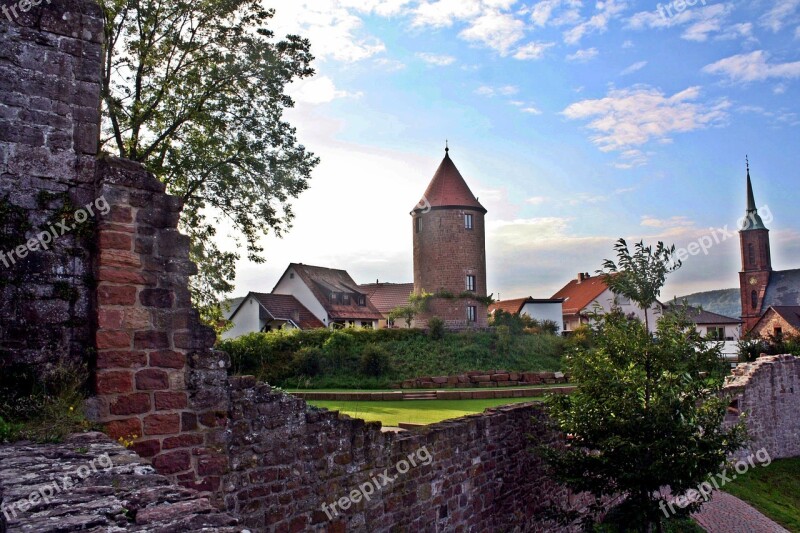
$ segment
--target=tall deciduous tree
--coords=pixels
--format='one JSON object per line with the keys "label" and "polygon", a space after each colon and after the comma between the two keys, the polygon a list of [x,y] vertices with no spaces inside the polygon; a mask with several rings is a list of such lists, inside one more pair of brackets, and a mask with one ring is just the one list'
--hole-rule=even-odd
{"label": "tall deciduous tree", "polygon": [[[728,406],[721,394],[726,369],[721,357],[719,343],[709,342],[698,333],[685,308],[666,314],[659,320],[654,337],[638,318],[627,316],[616,306],[610,313],[593,315],[591,342],[580,345],[566,356],[566,367],[578,387],[572,395],[554,395],[548,399],[551,416],[558,428],[572,438],[564,449],[544,449],[543,453],[559,479],[575,491],[588,491],[598,497],[620,495],[626,499],[611,515],[621,530],[650,531],[654,525],[660,532],[664,518],[661,489],[668,486],[677,495],[698,487],[712,474],[719,472],[728,455],[742,445],[745,435],[742,423],[726,429],[722,424]],[[654,272],[649,269],[654,257],[667,260],[661,243],[654,254],[641,246],[635,260],[624,259],[627,295],[642,305],[659,295],[667,270],[656,265]],[[676,507],[678,514],[685,516],[698,509],[700,503],[693,503],[684,508]]]}
{"label": "tall deciduous tree", "polygon": [[652,305],[657,301],[668,274],[681,267],[682,262],[675,259],[675,246],[667,247],[659,240],[655,249],[650,246],[645,246],[642,240],[635,244],[632,255],[625,240],[620,238],[614,246],[618,259],[618,264],[611,260],[604,260],[603,269],[597,272],[603,276],[604,281],[612,292],[628,298],[636,303],[644,312],[646,328],[649,332],[649,323],[648,312]]}
{"label": "tall deciduous tree", "polygon": [[219,297],[232,290],[238,251],[222,251],[213,241],[224,218],[234,229],[233,239],[252,262],[264,261],[259,238],[270,231],[279,236],[291,227],[293,216],[290,201],[302,192],[318,159],[297,142],[295,129],[283,119],[283,112],[294,104],[284,90],[290,82],[313,75],[308,41],[292,35],[278,41],[267,27],[275,12],[263,8],[261,0],[100,0],[106,16],[102,96],[104,122],[102,147],[122,157],[142,162],[166,184],[168,192],[184,199],[181,227],[192,238],[191,255],[201,271],[191,282],[196,305],[211,319],[219,315]]}

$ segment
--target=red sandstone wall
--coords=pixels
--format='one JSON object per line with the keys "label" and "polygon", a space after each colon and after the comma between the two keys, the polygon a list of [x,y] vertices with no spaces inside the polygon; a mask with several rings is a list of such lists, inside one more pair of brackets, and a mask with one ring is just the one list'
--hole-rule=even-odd
{"label": "red sandstone wall", "polygon": [[[533,445],[559,443],[559,436],[543,426],[544,414],[535,404],[508,406],[487,415],[474,415],[433,425],[413,434],[380,433],[379,424],[350,419],[339,419],[337,413],[308,408],[301,399],[275,391],[249,377],[232,378],[231,438],[230,442],[231,472],[222,480],[228,510],[242,519],[244,525],[258,531],[392,532],[397,531],[578,531],[548,522],[542,515],[547,508],[583,510],[588,500],[570,494],[545,476],[540,459],[529,450]],[[321,507],[341,498],[372,478],[378,479],[385,469],[398,479],[375,493],[368,502],[364,500],[330,518]],[[401,460],[425,446],[432,456],[432,463],[410,468],[407,473],[398,475],[394,467]]]}

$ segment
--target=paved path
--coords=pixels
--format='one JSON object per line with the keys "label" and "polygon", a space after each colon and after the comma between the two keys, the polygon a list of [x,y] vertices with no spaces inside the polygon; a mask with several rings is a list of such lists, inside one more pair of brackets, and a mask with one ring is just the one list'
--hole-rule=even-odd
{"label": "paved path", "polygon": [[715,491],[711,500],[702,507],[700,512],[692,516],[708,533],[790,533],[785,529],[745,502],[727,493],[720,491]]}

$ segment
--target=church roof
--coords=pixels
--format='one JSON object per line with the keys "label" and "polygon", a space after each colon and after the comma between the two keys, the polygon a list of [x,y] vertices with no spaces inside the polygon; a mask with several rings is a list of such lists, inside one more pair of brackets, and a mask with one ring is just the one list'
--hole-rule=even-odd
{"label": "church roof", "polygon": [[794,270],[774,271],[771,272],[769,282],[765,294],[763,308],[765,309],[772,306],[800,306],[800,269],[792,269]]}
{"label": "church roof", "polygon": [[472,193],[464,179],[449,156],[449,149],[446,149],[446,153],[444,158],[434,175],[419,204],[413,210],[420,211],[430,206],[432,208],[443,207],[461,207],[474,208],[486,212],[486,210]]}
{"label": "church roof", "polygon": [[742,231],[759,230],[765,230],[767,229],[758,213],[754,197],[753,189],[749,169],[749,160],[747,166],[747,201],[746,218],[741,229]]}

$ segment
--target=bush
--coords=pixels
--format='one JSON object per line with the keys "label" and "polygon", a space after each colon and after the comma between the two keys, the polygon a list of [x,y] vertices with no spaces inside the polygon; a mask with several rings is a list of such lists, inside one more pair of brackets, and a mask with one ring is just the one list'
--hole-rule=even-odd
{"label": "bush", "polygon": [[11,442],[17,440],[19,431],[19,425],[7,422],[2,418],[0,416],[0,443]]}
{"label": "bush", "polygon": [[295,353],[293,357],[293,367],[295,375],[306,376],[312,377],[318,375],[321,369],[321,350],[316,347],[308,346],[302,348]]}
{"label": "bush", "polygon": [[361,373],[367,376],[379,377],[387,373],[389,369],[389,356],[385,349],[376,344],[369,344],[363,349],[360,362]]}
{"label": "bush", "polygon": [[432,317],[428,322],[428,331],[431,338],[435,340],[440,340],[444,338],[445,332],[445,323],[441,318],[437,317]]}

